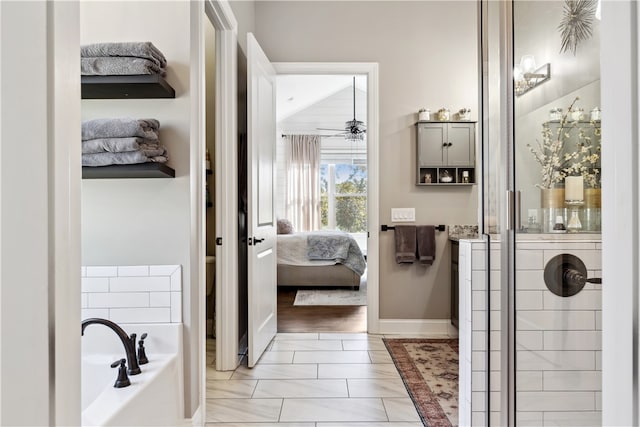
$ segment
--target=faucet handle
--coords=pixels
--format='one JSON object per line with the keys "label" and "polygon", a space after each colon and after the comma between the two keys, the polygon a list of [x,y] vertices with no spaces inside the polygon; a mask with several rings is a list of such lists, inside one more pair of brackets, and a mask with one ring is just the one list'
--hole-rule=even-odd
{"label": "faucet handle", "polygon": [[123,358],[118,360],[111,364],[111,367],[114,368],[119,367],[117,380],[114,384],[114,388],[120,388],[128,386],[131,384],[129,379],[127,375],[126,360],[127,359]]}
{"label": "faucet handle", "polygon": [[138,359],[138,362],[140,365],[145,364],[149,362],[145,352],[144,341],[147,337],[147,333],[143,333],[140,338],[138,342],[138,351],[137,355]]}

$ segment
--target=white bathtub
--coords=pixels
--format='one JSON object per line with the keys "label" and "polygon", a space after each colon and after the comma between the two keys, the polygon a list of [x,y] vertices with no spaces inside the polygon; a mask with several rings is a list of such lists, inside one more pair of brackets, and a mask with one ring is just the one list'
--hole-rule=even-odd
{"label": "white bathtub", "polygon": [[82,426],[180,426],[184,418],[182,358],[182,324],[119,324],[128,334],[135,333],[140,337],[145,331],[149,336],[145,340],[146,353],[149,360],[148,364],[141,365],[142,374],[128,376],[132,385],[122,388],[113,388],[118,372],[118,368],[110,368],[111,363],[125,357],[124,348],[117,335],[104,325],[95,324],[87,326],[82,339]]}

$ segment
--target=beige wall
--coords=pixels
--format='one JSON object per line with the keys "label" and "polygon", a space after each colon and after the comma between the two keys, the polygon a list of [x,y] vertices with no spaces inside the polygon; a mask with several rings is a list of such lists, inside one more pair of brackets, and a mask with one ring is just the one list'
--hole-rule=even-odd
{"label": "beige wall", "polygon": [[191,112],[190,87],[190,3],[181,1],[151,3],[143,1],[110,2],[82,2],[80,10],[81,43],[128,41],[150,41],[163,52],[168,61],[167,80],[176,90],[176,99],[83,100],[82,105],[82,119],[126,116],[140,118],[152,117],[160,121],[160,142],[168,147],[169,165],[176,170],[176,179],[142,179],[82,180],[82,265],[126,265],[179,264],[183,266],[183,320],[184,324],[185,408],[189,416],[198,405],[198,354],[191,349],[198,347],[192,343],[199,338],[197,309],[189,309],[197,306],[198,283],[191,281],[190,250],[190,188],[189,167]]}
{"label": "beige wall", "polygon": [[[434,1],[387,2],[381,1],[364,2],[260,1],[255,3],[255,13],[244,15],[254,17],[256,37],[269,58],[274,62],[351,61],[379,62],[380,130],[380,223],[390,225],[390,208],[395,207],[415,207],[417,224],[477,224],[477,187],[451,188],[428,188],[415,186],[415,129],[416,111],[423,106],[433,111],[445,106],[456,112],[460,107],[471,107],[474,121],[478,112],[478,53],[477,3],[473,1],[438,2]],[[393,233],[385,232],[380,237],[380,316],[384,319],[424,319],[447,318],[449,314],[449,247],[445,233],[438,233],[438,249],[436,263],[427,269],[418,265],[395,265],[393,258]],[[238,36],[241,41],[244,36],[240,31]],[[250,6],[240,2],[244,9]]]}

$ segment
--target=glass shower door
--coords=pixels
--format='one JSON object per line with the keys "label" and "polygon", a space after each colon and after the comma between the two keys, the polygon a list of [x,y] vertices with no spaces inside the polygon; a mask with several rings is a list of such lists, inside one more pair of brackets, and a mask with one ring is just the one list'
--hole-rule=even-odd
{"label": "glass shower door", "polygon": [[533,1],[515,0],[512,7],[513,39],[512,61],[513,73],[513,135],[512,140],[514,208],[514,246],[508,248],[513,265],[510,307],[512,365],[510,375],[513,387],[511,408],[517,425],[553,426],[576,425],[601,425],[601,286],[595,278],[601,276],[600,193],[600,62],[599,21],[596,17],[597,2]]}
{"label": "glass shower door", "polygon": [[597,2],[539,1],[514,0],[506,2],[482,1],[483,59],[483,226],[486,243],[484,271],[486,309],[481,323],[486,331],[477,347],[484,349],[483,384],[472,383],[484,410],[472,413],[472,425],[560,426],[571,425],[601,425],[601,233],[600,100],[600,38]]}

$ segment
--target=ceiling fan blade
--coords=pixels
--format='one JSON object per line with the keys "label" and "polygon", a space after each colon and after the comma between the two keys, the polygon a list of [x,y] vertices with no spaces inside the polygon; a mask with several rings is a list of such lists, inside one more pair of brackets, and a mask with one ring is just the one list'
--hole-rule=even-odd
{"label": "ceiling fan blade", "polygon": [[338,131],[345,131],[344,129],[328,128],[318,128],[320,127],[316,128],[316,130],[321,130]]}

